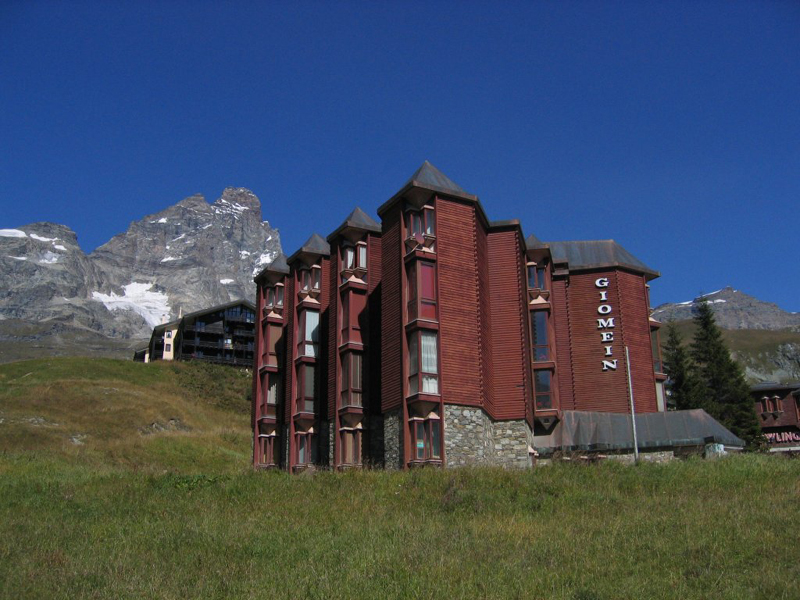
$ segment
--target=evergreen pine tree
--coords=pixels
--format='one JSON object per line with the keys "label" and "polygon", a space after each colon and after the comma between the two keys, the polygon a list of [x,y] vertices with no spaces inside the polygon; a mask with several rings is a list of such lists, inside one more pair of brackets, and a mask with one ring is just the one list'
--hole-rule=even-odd
{"label": "evergreen pine tree", "polygon": [[671,399],[678,410],[685,410],[697,408],[704,408],[703,401],[703,387],[691,358],[683,343],[683,339],[674,323],[668,323],[667,328],[667,339],[663,349],[664,355],[664,369],[669,378],[667,382],[667,388]]}
{"label": "evergreen pine tree", "polygon": [[760,441],[761,432],[742,368],[732,358],[723,340],[721,331],[715,320],[713,312],[707,301],[704,299],[698,303],[694,321],[697,328],[691,348],[691,355],[697,366],[703,389],[702,407],[711,415],[736,435],[751,445]]}

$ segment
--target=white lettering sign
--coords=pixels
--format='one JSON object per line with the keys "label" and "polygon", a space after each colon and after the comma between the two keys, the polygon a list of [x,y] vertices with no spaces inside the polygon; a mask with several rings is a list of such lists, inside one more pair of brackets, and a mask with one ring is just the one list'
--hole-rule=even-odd
{"label": "white lettering sign", "polygon": [[[608,288],[610,284],[609,279],[604,276],[595,280],[595,286],[600,289],[599,294],[601,303],[597,309],[598,314],[607,315],[611,313],[613,309],[612,305],[608,301],[608,290],[603,288]],[[610,317],[606,318],[597,318],[598,329],[610,329],[615,327],[615,317]],[[602,371],[617,370],[617,359],[602,359]],[[601,332],[601,342],[606,343],[614,341],[614,331]],[[604,345],[604,356],[609,357],[613,356],[613,345]]]}

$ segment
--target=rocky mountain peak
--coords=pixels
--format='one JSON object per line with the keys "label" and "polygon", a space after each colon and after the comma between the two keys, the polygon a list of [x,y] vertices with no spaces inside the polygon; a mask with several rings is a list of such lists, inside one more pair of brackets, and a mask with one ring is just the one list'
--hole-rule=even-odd
{"label": "rocky mountain peak", "polygon": [[734,330],[743,329],[755,329],[772,330],[792,328],[800,328],[800,315],[785,311],[773,303],[762,301],[729,286],[720,290],[699,296],[690,301],[663,304],[655,308],[652,313],[653,318],[663,322],[677,321],[691,319],[696,312],[698,304],[703,300],[707,301],[712,308],[718,323],[722,328]]}
{"label": "rocky mountain peak", "polygon": [[131,223],[126,232],[117,235],[87,256],[78,246],[76,233],[62,224],[36,223],[17,229],[0,229],[0,291],[0,317],[37,321],[56,319],[116,337],[144,337],[163,319],[175,318],[181,309],[186,313],[238,299],[255,300],[254,274],[281,251],[279,232],[262,219],[260,201],[254,193],[244,188],[228,187],[214,204],[208,204],[202,195],[196,193],[161,211]]}

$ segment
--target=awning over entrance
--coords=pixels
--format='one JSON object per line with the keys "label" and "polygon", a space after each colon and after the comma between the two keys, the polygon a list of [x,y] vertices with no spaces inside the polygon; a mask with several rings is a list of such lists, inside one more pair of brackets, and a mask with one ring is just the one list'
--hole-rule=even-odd
{"label": "awning over entrance", "polygon": [[[578,411],[563,411],[561,420],[549,436],[535,436],[533,443],[539,453],[587,451],[633,451],[633,446],[630,415],[622,413],[609,413]],[[637,437],[640,451],[654,450],[687,446],[702,446],[713,443],[732,448],[742,448],[746,443],[701,409],[661,412],[636,415]]]}

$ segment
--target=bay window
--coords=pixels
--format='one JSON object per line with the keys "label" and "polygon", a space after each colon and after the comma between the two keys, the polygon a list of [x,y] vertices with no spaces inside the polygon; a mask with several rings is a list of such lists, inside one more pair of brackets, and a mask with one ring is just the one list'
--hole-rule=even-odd
{"label": "bay window", "polygon": [[534,370],[534,388],[536,407],[537,410],[545,410],[553,408],[552,397],[552,373],[548,370]]}
{"label": "bay window", "polygon": [[342,455],[341,460],[342,464],[351,465],[357,465],[361,464],[361,455],[362,439],[361,430],[357,428],[342,428],[340,433]]}
{"label": "bay window", "polygon": [[663,373],[663,366],[661,358],[659,338],[659,333],[657,329],[652,329],[650,333],[651,341],[651,347],[654,369],[655,372],[659,373]]}
{"label": "bay window", "polygon": [[258,440],[259,444],[260,458],[259,464],[266,466],[275,466],[274,445],[274,441],[277,436],[273,433],[270,435],[259,435]]}
{"label": "bay window", "polygon": [[261,380],[261,397],[260,412],[261,416],[276,417],[276,407],[278,400],[278,375],[275,373],[263,373]]}
{"label": "bay window", "polygon": [[297,370],[297,412],[314,413],[315,387],[315,380],[316,370],[314,364],[300,364]]}
{"label": "bay window", "polygon": [[535,263],[528,263],[527,267],[528,283],[528,289],[539,289],[545,291],[547,290],[547,286],[546,267]]}
{"label": "bay window", "polygon": [[300,287],[301,291],[307,292],[320,289],[321,269],[319,266],[315,265],[310,268],[301,270],[300,273]]}
{"label": "bay window", "polygon": [[424,331],[415,331],[408,336],[409,359],[409,377],[408,384],[410,396],[419,393],[430,394],[439,394],[438,377],[438,337],[436,332]]}
{"label": "bay window", "polygon": [[359,407],[363,406],[363,354],[355,352],[349,352],[342,355],[341,360],[341,406],[354,406]]}
{"label": "bay window", "polygon": [[437,320],[436,277],[436,264],[421,260],[416,262],[409,263],[406,268],[407,272],[407,318],[409,322],[418,318],[433,321]]}
{"label": "bay window", "polygon": [[300,327],[301,335],[299,336],[300,340],[298,346],[298,354],[302,356],[317,357],[319,348],[319,321],[320,315],[319,311],[311,310],[304,310],[300,316]]}
{"label": "bay window", "polygon": [[410,422],[410,428],[412,448],[412,460],[420,460],[441,459],[441,440],[440,421],[437,415],[426,419],[416,418],[412,418]]}
{"label": "bay window", "polygon": [[284,299],[284,286],[282,285],[271,286],[266,288],[265,303],[267,307],[282,307]]}
{"label": "bay window", "polygon": [[435,236],[435,215],[433,207],[429,206],[425,206],[421,211],[410,211],[408,214],[408,220],[407,225],[409,237],[419,234],[425,236]]}
{"label": "bay window", "polygon": [[282,336],[282,327],[278,324],[269,323],[269,325],[263,328],[265,338],[264,342],[266,347],[266,365],[277,367],[278,365],[278,354],[279,342]]}
{"label": "bay window", "polygon": [[306,432],[299,432],[296,434],[297,464],[300,465],[312,464],[316,462],[316,449],[314,443],[314,436],[312,431],[308,431]]}
{"label": "bay window", "polygon": [[539,310],[530,312],[531,332],[531,340],[533,360],[538,362],[550,360],[550,356],[548,338],[548,313],[544,310]]}

